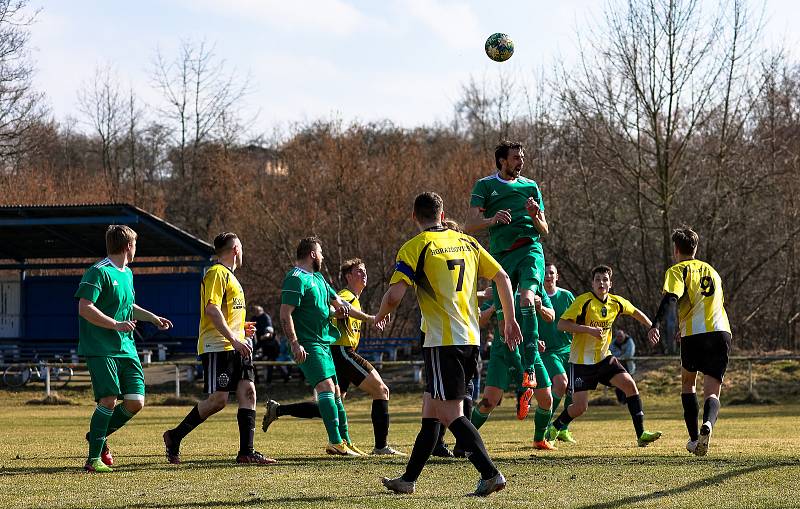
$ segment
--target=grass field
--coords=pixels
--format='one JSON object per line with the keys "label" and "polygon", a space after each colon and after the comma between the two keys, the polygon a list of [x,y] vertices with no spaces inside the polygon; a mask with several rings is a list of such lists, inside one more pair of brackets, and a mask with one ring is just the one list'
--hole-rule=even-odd
{"label": "grass field", "polygon": [[[800,507],[796,492],[800,484],[800,405],[723,407],[709,456],[700,459],[685,452],[686,435],[678,398],[644,398],[648,429],[664,431],[664,438],[646,450],[634,447],[632,427],[625,407],[594,407],[571,427],[579,443],[573,446],[561,445],[557,452],[535,453],[528,447],[533,421],[517,422],[510,404],[499,408],[482,430],[487,447],[510,482],[506,490],[485,500],[464,496],[473,489],[478,475],[466,460],[433,459],[423,473],[414,496],[389,495],[377,478],[403,472],[404,460],[391,458],[333,458],[325,455],[322,421],[281,418],[265,434],[260,431],[261,406],[255,447],[280,460],[278,465],[265,467],[237,466],[232,462],[238,443],[234,404],[205,423],[184,441],[181,454],[185,463],[176,467],[165,462],[160,434],[183,418],[189,407],[150,406],[110,440],[116,463],[114,474],[89,476],[81,471],[87,449],[83,438],[93,406],[86,396],[75,406],[30,406],[23,403],[34,394],[0,393],[3,409],[0,413],[0,508],[99,508],[336,507],[448,508],[471,507],[563,507],[593,509],[617,507],[736,507],[773,508]],[[404,395],[393,399],[390,444],[409,453],[419,425],[419,396]],[[368,399],[355,399],[347,402],[353,439],[366,450],[372,438]]]}

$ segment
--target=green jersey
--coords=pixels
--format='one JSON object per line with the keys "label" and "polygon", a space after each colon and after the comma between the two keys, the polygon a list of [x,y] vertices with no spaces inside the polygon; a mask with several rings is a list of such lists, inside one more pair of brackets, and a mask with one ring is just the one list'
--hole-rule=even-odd
{"label": "green jersey", "polygon": [[[92,302],[99,311],[117,321],[133,320],[133,307],[135,300],[132,271],[127,267],[119,269],[109,258],[105,258],[88,269],[85,273],[74,296],[79,299],[83,298]],[[79,335],[78,354],[84,356],[127,357],[139,360],[132,332],[122,332],[97,326],[79,316]]]}
{"label": "green jersey", "polygon": [[549,323],[542,321],[539,322],[539,330],[541,339],[545,342],[547,353],[556,353],[569,352],[573,334],[557,330],[557,324],[565,310],[566,311],[575,299],[574,295],[570,291],[557,287],[556,291],[553,295],[549,295],[550,300],[553,304],[552,308],[555,312],[555,318],[553,322]]}
{"label": "green jersey", "polygon": [[510,209],[511,213],[511,224],[497,224],[489,227],[490,243],[490,253],[494,255],[525,245],[532,244],[541,251],[540,234],[536,228],[525,206],[529,197],[534,197],[541,210],[545,210],[540,188],[535,181],[522,176],[512,181],[506,181],[500,178],[499,173],[481,179],[477,181],[472,191],[470,203],[470,207],[479,207],[486,218],[493,217],[498,211]]}
{"label": "green jersey", "polygon": [[295,266],[287,273],[282,286],[281,303],[294,306],[292,317],[296,334],[300,343],[314,342],[330,344],[336,341],[339,337],[339,331],[330,323],[330,309],[329,302],[338,296],[335,291],[319,272],[311,273]]}

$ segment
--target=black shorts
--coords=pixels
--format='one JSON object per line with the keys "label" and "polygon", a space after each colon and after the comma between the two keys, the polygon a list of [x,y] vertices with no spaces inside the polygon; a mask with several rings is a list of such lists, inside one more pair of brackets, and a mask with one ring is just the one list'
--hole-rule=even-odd
{"label": "black shorts", "polygon": [[569,389],[570,393],[594,390],[599,383],[611,387],[611,379],[615,376],[622,373],[627,373],[626,369],[616,357],[609,355],[598,363],[589,365],[570,363],[569,374]]}
{"label": "black shorts", "polygon": [[359,386],[374,368],[368,361],[356,353],[353,348],[339,345],[331,345],[330,347],[338,381],[341,392],[347,392],[348,388],[351,383],[355,386]]}
{"label": "black shorts", "polygon": [[477,370],[479,346],[455,345],[445,346],[427,347],[423,348],[423,353],[426,383],[426,390],[434,399],[445,400],[462,400],[467,394],[466,388],[467,384],[474,376]]}
{"label": "black shorts", "polygon": [[732,338],[730,333],[723,331],[715,331],[688,336],[681,338],[681,366],[689,372],[701,372],[705,375],[712,376],[721,382],[727,369]]}
{"label": "black shorts", "polygon": [[245,359],[238,352],[233,351],[213,352],[201,354],[202,363],[204,372],[204,393],[209,394],[219,391],[235,392],[240,380],[246,380],[255,381],[255,373],[251,356]]}

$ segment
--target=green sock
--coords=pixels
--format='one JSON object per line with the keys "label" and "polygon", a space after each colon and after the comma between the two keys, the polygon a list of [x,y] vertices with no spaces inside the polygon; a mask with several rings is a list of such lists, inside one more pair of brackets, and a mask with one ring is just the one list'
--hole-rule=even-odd
{"label": "green sock", "polygon": [[128,411],[123,404],[117,404],[114,409],[113,413],[108,424],[108,428],[105,435],[107,437],[119,429],[129,421],[134,415]]}
{"label": "green sock", "polygon": [[554,392],[552,395],[553,401],[551,409],[553,415],[555,414],[562,399],[562,397],[557,396]]}
{"label": "green sock", "polygon": [[91,417],[89,433],[89,460],[99,459],[105,440],[106,433],[113,411],[101,405],[97,405],[94,412]]}
{"label": "green sock", "polygon": [[338,414],[338,427],[341,438],[349,444],[352,443],[351,439],[349,435],[348,422],[347,417],[344,406],[341,398],[335,398],[335,402]]}
{"label": "green sock", "polygon": [[323,420],[328,436],[329,442],[333,444],[339,444],[343,441],[339,431],[339,425],[338,410],[334,398],[334,393],[329,391],[318,393],[318,404],[321,416]]}
{"label": "green sock", "polygon": [[474,427],[478,429],[484,424],[489,417],[491,413],[484,414],[480,412],[477,404],[473,409],[473,411],[470,420]]}
{"label": "green sock", "polygon": [[[538,342],[539,338],[538,327],[538,320],[536,314],[535,306],[521,306],[521,322],[520,324],[523,337],[523,343],[520,348],[522,359],[522,369],[533,373],[535,359],[538,353]],[[521,379],[522,373],[519,374]]]}
{"label": "green sock", "polygon": [[552,409],[544,409],[538,406],[537,406],[534,417],[534,441],[540,441],[544,439],[544,436],[552,415]]}

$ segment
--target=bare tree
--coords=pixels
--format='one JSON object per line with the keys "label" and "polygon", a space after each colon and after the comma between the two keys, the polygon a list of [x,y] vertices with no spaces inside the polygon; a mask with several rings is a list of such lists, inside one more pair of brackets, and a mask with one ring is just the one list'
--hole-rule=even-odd
{"label": "bare tree", "polygon": [[24,153],[35,140],[25,134],[36,126],[44,116],[45,112],[42,102],[42,94],[35,91],[32,86],[33,68],[28,56],[28,44],[31,36],[28,28],[35,20],[38,11],[30,12],[27,8],[27,0],[0,0],[0,157],[18,156]]}
{"label": "bare tree", "polygon": [[200,191],[201,179],[197,178],[196,172],[207,163],[201,159],[205,153],[202,149],[204,144],[213,142],[228,146],[241,134],[238,124],[240,101],[249,91],[249,76],[239,77],[235,70],[227,70],[225,61],[215,55],[213,46],[204,41],[197,43],[186,41],[181,45],[178,56],[171,60],[157,50],[153,72],[154,85],[161,93],[166,105],[159,110],[163,121],[172,135],[174,145],[173,176],[181,193],[186,199],[181,201],[186,205],[178,213],[186,224],[193,221],[208,222],[197,216],[200,210],[196,199]]}
{"label": "bare tree", "polygon": [[110,66],[97,68],[93,77],[78,94],[79,109],[85,116],[89,125],[98,138],[99,144],[99,153],[103,172],[114,193],[113,200],[118,198],[121,173],[118,149],[125,134],[126,128],[125,116],[127,108],[126,100],[121,91],[116,71]]}

